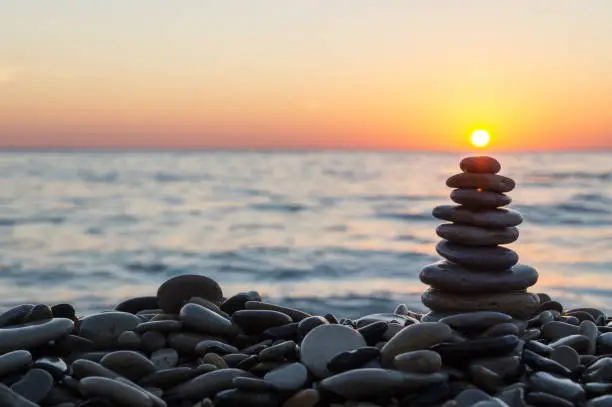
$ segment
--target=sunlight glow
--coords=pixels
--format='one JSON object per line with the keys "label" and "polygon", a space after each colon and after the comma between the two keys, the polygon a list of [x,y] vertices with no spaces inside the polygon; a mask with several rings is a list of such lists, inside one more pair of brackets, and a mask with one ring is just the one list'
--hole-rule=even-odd
{"label": "sunlight glow", "polygon": [[477,130],[472,133],[471,137],[471,141],[473,145],[480,148],[484,147],[489,144],[490,140],[490,137],[487,131],[483,130]]}

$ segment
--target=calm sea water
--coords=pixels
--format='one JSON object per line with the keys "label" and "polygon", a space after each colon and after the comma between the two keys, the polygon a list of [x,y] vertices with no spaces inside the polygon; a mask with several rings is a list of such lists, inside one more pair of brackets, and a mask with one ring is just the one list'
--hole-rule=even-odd
{"label": "calm sea water", "polygon": [[[320,313],[331,310],[341,316],[354,316],[368,312],[391,312],[397,303],[403,302],[416,309],[422,309],[419,294],[426,288],[417,278],[420,267],[439,259],[434,250],[436,220],[430,215],[434,205],[450,203],[445,179],[458,171],[459,154],[393,153],[120,152],[0,152],[0,309],[22,302],[73,302],[83,314],[103,309],[131,296],[152,295],[162,281],[181,273],[202,273],[220,281],[227,296],[242,290],[256,290],[285,304]],[[510,246],[519,252],[521,262],[536,266],[541,278],[534,290],[548,293],[568,306],[589,305],[612,311],[612,153],[548,153],[544,154],[498,155],[504,174],[518,181],[511,207],[523,213],[520,241]]]}

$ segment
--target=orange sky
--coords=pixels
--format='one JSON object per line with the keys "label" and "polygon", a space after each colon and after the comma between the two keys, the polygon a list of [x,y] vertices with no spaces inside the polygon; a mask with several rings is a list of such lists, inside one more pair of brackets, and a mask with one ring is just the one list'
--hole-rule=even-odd
{"label": "orange sky", "polygon": [[587,4],[571,0],[467,0],[460,2],[433,0],[426,2],[353,0],[290,2],[268,0],[238,3],[188,0],[177,3],[144,0],[91,2],[60,0],[31,7],[19,1],[0,3],[0,146],[99,147],[329,148],[384,148],[453,150],[467,148],[467,136],[478,127],[492,132],[494,149],[543,149],[612,148],[612,2],[592,0]]}

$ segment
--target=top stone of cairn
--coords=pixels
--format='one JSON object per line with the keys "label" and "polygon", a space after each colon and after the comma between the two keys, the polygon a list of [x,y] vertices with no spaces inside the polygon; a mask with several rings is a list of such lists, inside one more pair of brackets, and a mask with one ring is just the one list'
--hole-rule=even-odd
{"label": "top stone of cairn", "polygon": [[475,156],[464,158],[460,163],[460,169],[468,173],[473,173],[496,174],[501,170],[501,166],[499,162],[495,159],[491,157],[485,156]]}

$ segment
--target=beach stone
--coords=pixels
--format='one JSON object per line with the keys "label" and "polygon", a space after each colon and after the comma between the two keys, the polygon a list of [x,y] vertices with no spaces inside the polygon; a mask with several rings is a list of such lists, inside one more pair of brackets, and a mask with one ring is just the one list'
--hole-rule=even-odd
{"label": "beach stone", "polygon": [[287,364],[270,371],[264,375],[264,381],[273,386],[280,391],[293,393],[304,387],[308,380],[308,370],[302,363],[295,363]]}
{"label": "beach stone", "polygon": [[261,351],[258,356],[261,361],[281,361],[285,359],[295,360],[297,353],[297,344],[293,341],[284,341],[266,348]]}
{"label": "beach stone", "polygon": [[407,315],[403,315],[390,313],[379,313],[377,314],[372,314],[364,316],[360,318],[355,321],[355,327],[360,328],[376,322],[397,323],[401,325],[408,325],[420,322],[412,317]]}
{"label": "beach stone", "polygon": [[512,380],[520,374],[522,367],[521,356],[502,356],[500,357],[489,357],[476,359],[470,362],[470,366],[478,365],[484,367],[500,376],[502,378]]}
{"label": "beach stone", "polygon": [[254,291],[250,291],[248,292],[242,292],[235,295],[227,299],[220,305],[220,309],[230,315],[239,310],[246,309],[246,302],[251,301],[262,301],[262,297],[258,292]]}
{"label": "beach stone", "polygon": [[27,372],[25,376],[20,380],[12,385],[11,388],[14,392],[35,403],[38,403],[45,398],[52,388],[54,383],[54,379],[50,373],[42,369],[34,368]]}
{"label": "beach stone", "polygon": [[416,350],[396,355],[393,360],[393,364],[397,370],[405,372],[420,373],[432,373],[440,371],[442,364],[442,360],[439,354],[430,350]]}
{"label": "beach stone", "polygon": [[30,312],[35,305],[33,304],[22,304],[14,307],[6,311],[0,315],[0,328],[2,327],[20,324],[24,321],[25,318]]}
{"label": "beach stone", "polygon": [[388,394],[398,391],[412,391],[444,382],[448,379],[447,375],[439,372],[430,374],[408,373],[398,371],[373,368],[367,368],[365,369],[358,369],[345,372],[326,378],[320,382],[320,388],[333,393],[350,400],[354,400],[378,394]]}
{"label": "beach stone", "polygon": [[200,333],[186,332],[174,332],[167,335],[167,346],[176,350],[181,354],[196,354],[195,349],[198,344],[203,341],[211,339],[218,340],[219,338],[212,336]]}
{"label": "beach stone", "polygon": [[3,407],[39,407],[39,404],[34,403],[15,392],[4,384],[0,382],[0,405]]}
{"label": "beach stone", "polygon": [[468,369],[469,376],[474,384],[478,385],[482,389],[492,394],[496,393],[502,389],[504,385],[504,380],[498,374],[483,366],[478,364],[471,364]]}
{"label": "beach stone", "polygon": [[460,169],[465,172],[470,173],[477,173],[494,174],[498,173],[501,169],[501,164],[495,158],[487,156],[471,156],[462,159],[460,163]]}
{"label": "beach stone", "polygon": [[580,364],[580,359],[578,353],[572,348],[568,346],[560,346],[552,350],[553,351],[550,356],[551,359],[559,363],[567,368],[572,371],[578,368]]}
{"label": "beach stone", "polygon": [[143,355],[137,352],[128,350],[120,350],[108,354],[101,359],[100,364],[105,367],[120,374],[125,377],[131,380],[136,381],[145,376],[154,372],[156,369],[155,365]]}
{"label": "beach stone", "polygon": [[497,293],[473,295],[462,295],[444,292],[437,289],[430,288],[422,294],[422,303],[434,311],[443,312],[462,312],[485,311],[493,311],[505,313],[517,318],[528,318],[533,316],[537,311],[539,304],[539,299],[537,295],[530,293],[518,291],[514,291],[505,293]]}
{"label": "beach stone", "polygon": [[235,331],[231,321],[225,318],[211,310],[194,303],[187,303],[180,309],[179,317],[186,327],[190,328],[197,331],[213,335],[229,336],[235,333]]}
{"label": "beach stone", "polygon": [[382,340],[388,329],[389,323],[382,321],[376,321],[378,322],[373,322],[358,329],[358,331],[364,338],[366,342],[369,346],[373,346]]}
{"label": "beach stone", "polygon": [[523,359],[526,364],[533,369],[539,371],[543,371],[553,373],[562,376],[569,377],[571,374],[571,370],[557,362],[536,353],[528,349],[524,349],[523,354]]}
{"label": "beach stone", "polygon": [[518,228],[514,227],[500,228],[487,228],[476,226],[457,224],[442,224],[435,229],[438,236],[453,243],[470,246],[488,246],[513,243],[518,239],[519,235]]}
{"label": "beach stone", "polygon": [[53,318],[53,313],[51,309],[48,305],[44,304],[35,304],[24,318],[23,321],[24,324],[35,322],[48,320]]}
{"label": "beach stone", "polygon": [[428,322],[410,325],[404,328],[383,346],[381,350],[381,360],[384,367],[392,367],[394,359],[397,355],[417,350],[427,349],[437,344],[451,340],[453,338],[453,334],[449,326],[445,324],[437,322]]}
{"label": "beach stone", "polygon": [[541,337],[545,339],[552,340],[556,340],[570,335],[574,335],[579,333],[579,327],[565,322],[559,321],[552,321],[544,324],[541,328]]}
{"label": "beach stone", "polygon": [[64,360],[58,357],[49,356],[45,357],[41,357],[34,362],[33,367],[42,369],[48,372],[53,376],[54,380],[58,381],[62,379],[66,374],[68,370],[68,366]]}
{"label": "beach stone", "polygon": [[343,352],[350,351],[367,346],[365,341],[361,334],[353,329],[342,325],[334,324],[320,325],[311,330],[304,338],[301,344],[300,353],[300,360],[315,377],[321,378],[329,376],[331,373],[328,368],[328,363],[335,357]]}
{"label": "beach stone", "polygon": [[233,387],[239,390],[248,391],[259,392],[276,391],[275,387],[269,384],[260,378],[237,377],[233,379]]}
{"label": "beach stone", "polygon": [[298,340],[298,322],[288,324],[279,326],[266,329],[266,330],[261,333],[261,337],[266,339],[281,340]]}
{"label": "beach stone", "polygon": [[186,399],[194,401],[213,396],[221,391],[233,388],[233,379],[236,377],[255,377],[250,373],[240,369],[229,369],[221,369],[202,374],[186,382],[180,384],[170,389],[165,393],[165,397],[171,399]]}
{"label": "beach stone", "polygon": [[451,200],[458,204],[462,205],[471,209],[493,209],[508,205],[513,201],[508,195],[489,191],[474,189],[456,189],[451,192],[450,196]]}
{"label": "beach stone", "polygon": [[0,377],[7,376],[13,373],[18,372],[24,370],[29,367],[32,362],[32,356],[30,352],[26,350],[16,350],[0,355]]}
{"label": "beach stone", "polygon": [[[138,383],[142,386],[148,387],[151,386],[163,389],[166,389],[177,385],[198,376],[198,370],[183,366],[181,367],[177,367],[159,370],[141,379]],[[217,370],[213,367],[210,371]],[[206,372],[199,372],[202,374]]]}
{"label": "beach stone", "polygon": [[440,261],[426,266],[420,271],[419,278],[423,283],[448,292],[463,294],[464,293],[483,294],[487,293],[522,290],[534,285],[538,279],[538,272],[533,268],[526,265],[518,264],[512,267],[508,270],[487,272],[478,270],[470,270],[460,265],[446,261]]}
{"label": "beach stone", "polygon": [[95,343],[101,347],[111,347],[116,345],[118,337],[124,332],[133,330],[142,321],[138,316],[124,312],[114,311],[95,314],[85,317],[80,320],[79,335],[84,338],[88,339]]}
{"label": "beach stone", "polygon": [[101,397],[106,398],[117,404],[133,407],[153,407],[153,401],[147,393],[133,386],[123,383],[119,381],[103,377],[88,377],[81,380],[79,384],[79,390],[86,398],[97,397]]}
{"label": "beach stone", "polygon": [[276,394],[269,392],[249,392],[237,389],[230,389],[219,392],[214,398],[214,407],[234,407],[238,406],[253,407],[278,407],[278,400]]}
{"label": "beach stone", "polygon": [[218,353],[216,354],[224,355],[233,353],[237,353],[240,351],[236,347],[221,341],[209,339],[198,343],[195,348],[195,352],[198,354],[203,355],[209,352]]}
{"label": "beach stone", "polygon": [[590,400],[587,402],[586,407],[612,407],[612,395],[604,395]]}
{"label": "beach stone", "polygon": [[563,398],[544,392],[534,391],[530,391],[526,397],[526,401],[531,405],[547,407],[575,407],[575,404]]}
{"label": "beach stone", "polygon": [[297,332],[299,341],[304,338],[306,334],[316,327],[320,325],[326,325],[330,323],[324,317],[320,316],[312,316],[302,320],[298,323]]}
{"label": "beach stone", "polygon": [[179,356],[178,352],[174,349],[169,348],[165,348],[153,352],[151,355],[150,360],[153,364],[157,370],[169,369],[177,366],[179,360]]}
{"label": "beach stone", "polygon": [[578,384],[569,379],[558,378],[546,372],[536,372],[530,376],[530,383],[534,390],[552,394],[575,403],[582,402],[585,398],[585,390]]}
{"label": "beach stone", "polygon": [[176,320],[158,320],[154,321],[143,322],[137,325],[133,332],[142,333],[153,331],[162,332],[166,333],[179,331],[183,329],[183,322]]}
{"label": "beach stone", "polygon": [[599,331],[597,326],[594,322],[590,321],[582,321],[579,327],[578,333],[588,338],[589,342],[585,353],[589,355],[594,355],[596,351],[597,347],[597,340],[599,335]]}
{"label": "beach stone", "polygon": [[64,303],[56,304],[51,307],[52,314],[54,318],[66,318],[75,321],[77,320],[76,313],[74,307],[70,304]]}
{"label": "beach stone", "polygon": [[219,355],[215,353],[207,353],[202,357],[201,361],[202,363],[211,364],[215,366],[219,369],[225,369],[229,367],[223,358]]}
{"label": "beach stone", "polygon": [[168,313],[178,314],[185,303],[192,297],[200,297],[218,305],[223,301],[223,296],[221,288],[218,283],[210,278],[200,275],[191,275],[187,274],[172,278],[163,283],[158,289],[157,296],[159,306]]}
{"label": "beach stone", "polygon": [[445,363],[451,363],[457,361],[462,361],[482,357],[489,357],[506,355],[514,350],[520,342],[517,336],[510,335],[499,337],[467,340],[463,342],[452,342],[440,343],[430,348],[435,352],[439,353]]}
{"label": "beach stone", "polygon": [[452,176],[447,179],[446,183],[447,187],[465,189],[481,189],[501,193],[511,192],[515,187],[515,182],[510,178],[495,174],[469,173],[464,172]]}
{"label": "beach stone", "polygon": [[287,315],[293,319],[293,322],[299,322],[306,318],[313,316],[303,311],[301,311],[293,308],[285,307],[278,305],[260,301],[247,301],[245,304],[245,309],[250,310],[268,310],[277,311]]}
{"label": "beach stone", "polygon": [[333,373],[338,373],[362,367],[371,361],[379,357],[380,353],[379,349],[375,347],[363,347],[351,351],[343,352],[331,359],[327,366],[329,371]]}
{"label": "beach stone", "polygon": [[123,331],[117,339],[117,344],[121,349],[136,350],[140,349],[142,344],[142,340],[141,335],[133,331]]}
{"label": "beach stone", "polygon": [[508,322],[506,323],[500,323],[492,326],[488,328],[482,333],[481,337],[492,337],[508,335],[512,335],[519,336],[520,334],[520,328],[514,323]]}
{"label": "beach stone", "polygon": [[303,389],[286,400],[282,405],[282,407],[315,407],[320,399],[319,392],[315,389]]}
{"label": "beach stone", "polygon": [[96,362],[84,359],[76,359],[70,366],[70,375],[75,378],[81,378],[93,376],[97,376],[111,378],[115,378],[121,375],[120,374],[109,369]]}
{"label": "beach stone", "polygon": [[136,297],[125,300],[118,304],[115,308],[116,311],[125,312],[135,314],[142,310],[153,309],[159,308],[158,302],[156,296],[144,296],[142,297]]}
{"label": "beach stone", "polygon": [[536,353],[544,356],[548,356],[552,353],[553,349],[549,346],[535,340],[527,340],[525,343],[525,349],[527,349]]}
{"label": "beach stone", "polygon": [[260,333],[270,328],[288,324],[293,322],[292,318],[285,314],[277,311],[269,310],[258,310],[246,309],[237,311],[232,314],[232,321],[243,329],[246,334],[255,334]]}
{"label": "beach stone", "polygon": [[442,220],[475,226],[491,228],[500,228],[517,226],[522,223],[522,217],[518,212],[503,208],[483,210],[474,210],[465,206],[447,205],[440,205],[435,207],[432,213],[434,217]]}
{"label": "beach stone", "polygon": [[573,348],[580,353],[581,353],[587,348],[589,344],[589,340],[585,336],[576,334],[578,335],[570,335],[559,339],[549,344],[553,349],[557,348],[561,346],[569,346]]}
{"label": "beach stone", "polygon": [[[601,354],[603,354],[612,353],[612,332],[605,332],[598,336],[596,340],[597,352]],[[589,347],[590,345],[590,339],[589,341]]]}
{"label": "beach stone", "polygon": [[192,297],[186,302],[190,303],[194,303],[204,307],[222,316],[227,319],[231,319],[230,315],[220,309],[220,307],[216,304],[200,297]]}
{"label": "beach stone", "polygon": [[612,394],[612,383],[605,383],[591,382],[586,384],[585,382],[584,387],[587,394],[587,398],[593,398],[599,396],[608,394]]}
{"label": "beach stone", "polygon": [[591,382],[608,382],[612,381],[612,358],[608,357],[604,357],[596,361],[586,368],[582,376],[583,380]]}
{"label": "beach stone", "polygon": [[149,331],[142,334],[141,339],[141,349],[145,352],[149,354],[157,350],[164,348],[166,345],[166,340],[164,334],[158,331]]}
{"label": "beach stone", "polygon": [[517,387],[509,387],[500,392],[498,396],[499,399],[507,404],[508,407],[527,407],[525,399],[525,391],[523,387]]}
{"label": "beach stone", "polygon": [[443,240],[436,245],[436,250],[439,255],[451,261],[467,268],[474,269],[505,270],[515,265],[519,259],[517,253],[510,249],[499,246],[465,246]]}
{"label": "beach stone", "polygon": [[500,312],[486,311],[479,311],[475,312],[455,314],[441,319],[439,322],[444,323],[460,331],[482,330],[496,324],[507,322],[511,322],[513,320],[511,316]]}
{"label": "beach stone", "polygon": [[25,325],[5,327],[0,330],[0,355],[15,350],[28,349],[46,344],[47,342],[55,340],[67,335],[72,331],[74,324],[73,320],[62,318],[55,318],[41,323],[36,323]]}
{"label": "beach stone", "polygon": [[482,401],[490,400],[491,398],[488,394],[481,390],[476,388],[469,388],[460,392],[454,399],[457,407],[469,407],[474,405]]}

